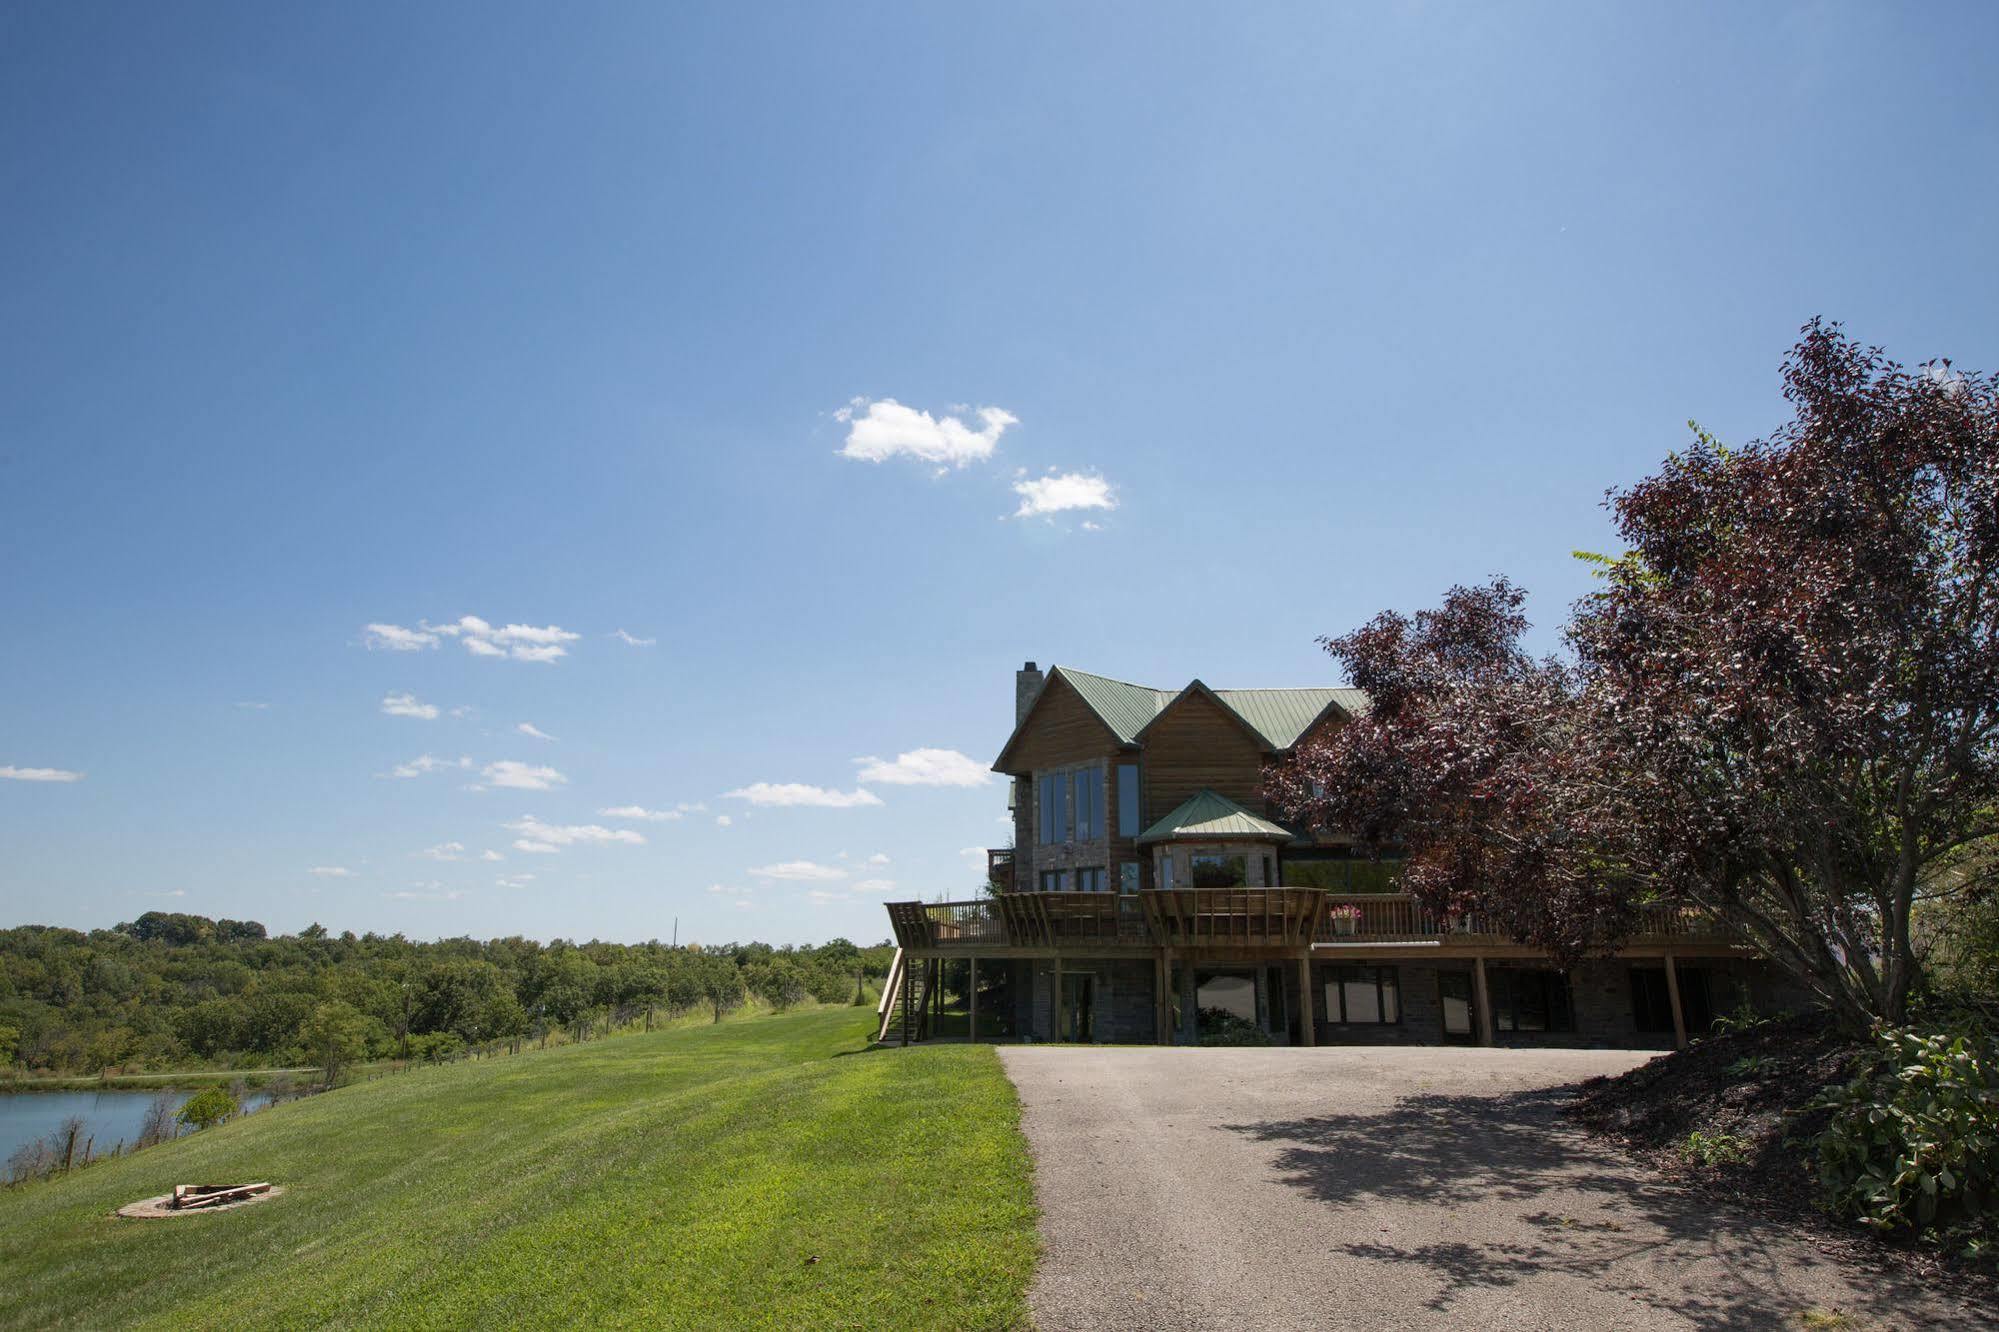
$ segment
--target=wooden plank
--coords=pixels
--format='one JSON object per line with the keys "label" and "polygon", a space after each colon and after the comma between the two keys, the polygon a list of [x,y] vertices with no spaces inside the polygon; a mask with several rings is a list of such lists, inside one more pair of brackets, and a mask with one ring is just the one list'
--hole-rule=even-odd
{"label": "wooden plank", "polygon": [[1675,1048],[1684,1048],[1687,1043],[1687,1033],[1674,955],[1668,952],[1663,959],[1674,1033]]}
{"label": "wooden plank", "polygon": [[1475,977],[1475,1003],[1479,1043],[1483,1046],[1494,1046],[1494,1025],[1484,956],[1475,956],[1473,960]]}

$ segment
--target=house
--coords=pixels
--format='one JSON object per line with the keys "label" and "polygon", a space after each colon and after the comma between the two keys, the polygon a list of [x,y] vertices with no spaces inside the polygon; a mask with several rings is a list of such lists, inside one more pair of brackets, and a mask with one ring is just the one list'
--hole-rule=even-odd
{"label": "house", "polygon": [[899,952],[884,999],[881,1035],[911,1038],[939,1029],[943,990],[969,996],[966,1026],[972,1035],[1044,1040],[1191,1043],[1224,1012],[1282,1042],[1675,1046],[1745,1003],[1765,1013],[1810,1002],[1722,928],[1689,911],[1658,907],[1615,957],[1559,968],[1546,955],[1465,919],[1437,920],[1395,887],[1398,863],[1357,852],[1349,840],[1290,827],[1263,796],[1266,767],[1367,709],[1365,694],[1349,688],[1213,689],[1198,679],[1179,689],[1153,689],[1057,665],[1044,674],[1030,661],[1016,676],[1014,727],[992,766],[1009,778],[1014,846],[988,852],[989,896],[971,901],[888,904]]}

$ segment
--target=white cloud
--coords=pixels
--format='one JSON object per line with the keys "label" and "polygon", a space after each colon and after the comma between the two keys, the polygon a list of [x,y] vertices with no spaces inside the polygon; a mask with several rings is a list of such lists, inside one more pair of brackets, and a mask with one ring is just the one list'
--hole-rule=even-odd
{"label": "white cloud", "polygon": [[884,894],[895,891],[895,881],[882,878],[871,878],[854,882],[851,891],[856,894]]}
{"label": "white cloud", "polygon": [[748,873],[761,878],[803,882],[829,882],[847,879],[848,875],[846,871],[833,866],[822,865],[815,862],[800,860],[749,868]]}
{"label": "white cloud", "polygon": [[271,709],[271,703],[264,701],[246,701],[236,701],[233,706],[238,709],[249,711],[262,711]]}
{"label": "white cloud", "polygon": [[710,885],[706,891],[713,894],[736,897],[741,897],[747,895],[749,888],[714,883]]}
{"label": "white cloud", "polygon": [[755,782],[745,787],[723,793],[726,798],[740,799],[758,807],[792,807],[851,808],[882,805],[882,800],[864,788],[846,792],[799,783],[779,783]]}
{"label": "white cloud", "polygon": [[496,886],[504,888],[521,888],[526,886],[535,879],[535,875],[531,873],[522,873],[498,878],[494,881]]}
{"label": "white cloud", "polygon": [[435,648],[439,637],[428,629],[412,630],[398,625],[385,623],[370,623],[364,627],[363,643],[368,649],[404,652]]}
{"label": "white cloud", "polygon": [[840,455],[851,459],[879,463],[900,455],[939,465],[940,470],[990,458],[1002,433],[1018,421],[1011,413],[996,407],[982,407],[976,413],[981,425],[976,430],[954,415],[934,419],[929,413],[902,405],[894,399],[869,400],[856,398],[835,413],[835,419],[850,426]]}
{"label": "white cloud", "polygon": [[982,763],[961,752],[948,749],[920,748],[901,753],[892,762],[868,755],[854,760],[861,767],[856,779],[860,781],[896,785],[971,787],[985,785],[993,776]]}
{"label": "white cloud", "polygon": [[314,876],[325,878],[349,878],[356,877],[355,872],[345,866],[317,866],[309,869],[308,873]]}
{"label": "white cloud", "polygon": [[431,720],[439,717],[440,709],[435,705],[422,703],[410,692],[385,694],[380,704],[380,711],[386,715]]}
{"label": "white cloud", "polygon": [[816,905],[829,905],[841,903],[851,900],[846,893],[818,889],[808,890],[806,897]]}
{"label": "white cloud", "polygon": [[456,759],[440,758],[426,753],[410,761],[396,765],[387,776],[395,778],[414,778],[434,772],[452,769],[471,769],[472,759],[462,756]]}
{"label": "white cloud", "polygon": [[411,883],[409,889],[386,892],[384,896],[392,899],[409,900],[432,900],[457,901],[466,896],[466,891],[461,889],[450,889],[435,881]]}
{"label": "white cloud", "polygon": [[715,822],[718,827],[726,828],[732,826],[733,821],[730,815],[724,814],[720,814],[715,817]]}
{"label": "white cloud", "polygon": [[508,624],[497,628],[480,617],[466,615],[451,623],[439,625],[421,622],[422,633],[432,638],[449,637],[460,639],[470,654],[486,657],[509,657],[520,661],[549,663],[567,655],[565,644],[578,640],[580,635],[553,625],[540,627],[520,624]]}
{"label": "white cloud", "polygon": [[877,852],[867,858],[865,863],[870,866],[884,866],[890,863],[890,857],[884,853]]}
{"label": "white cloud", "polygon": [[599,809],[599,813],[602,817],[653,822],[674,821],[684,818],[683,809],[653,810],[637,805],[627,805]]}
{"label": "white cloud", "polygon": [[650,647],[657,643],[657,638],[643,638],[635,636],[620,627],[611,635],[629,646],[636,647]]}
{"label": "white cloud", "polygon": [[482,778],[492,786],[510,789],[531,790],[547,790],[568,781],[565,775],[550,766],[533,765],[511,760],[503,760],[486,764],[481,771]]}
{"label": "white cloud", "polygon": [[1043,477],[1016,481],[1011,489],[1023,498],[1013,517],[1031,517],[1075,510],[1111,510],[1118,506],[1113,489],[1103,478],[1077,473],[1051,473]]}
{"label": "white cloud", "polygon": [[643,845],[646,840],[642,834],[630,829],[612,829],[597,825],[552,825],[543,822],[532,814],[504,825],[520,837],[512,844],[519,850],[541,854],[550,853],[566,846],[615,843]]}
{"label": "white cloud", "polygon": [[44,767],[20,767],[5,765],[0,767],[0,779],[33,782],[58,783],[71,783],[83,780],[83,772]]}
{"label": "white cloud", "polygon": [[500,853],[491,849],[487,849],[481,853],[480,860],[488,862],[499,862],[504,861],[505,857]]}
{"label": "white cloud", "polygon": [[542,731],[531,722],[519,722],[514,729],[520,734],[546,741],[555,741],[556,738]]}
{"label": "white cloud", "polygon": [[437,861],[453,862],[464,860],[464,846],[461,842],[451,841],[427,848],[414,854]]}

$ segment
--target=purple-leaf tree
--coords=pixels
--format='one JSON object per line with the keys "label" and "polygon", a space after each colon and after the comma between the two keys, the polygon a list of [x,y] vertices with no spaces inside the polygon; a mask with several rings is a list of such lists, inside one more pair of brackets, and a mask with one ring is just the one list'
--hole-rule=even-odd
{"label": "purple-leaf tree", "polygon": [[1409,618],[1390,613],[1326,645],[1374,707],[1272,775],[1272,794],[1294,817],[1408,851],[1407,885],[1435,911],[1470,912],[1567,960],[1616,947],[1647,902],[1696,906],[1736,929],[1852,1021],[1900,1020],[1922,973],[1909,928],[1915,902],[1938,886],[1976,892],[1999,832],[1999,413],[1991,380],[1936,363],[1911,373],[1815,321],[1784,365],[1794,420],[1772,438],[1731,451],[1707,437],[1608,504],[1628,553],[1604,564],[1605,586],[1577,606],[1567,632],[1572,662],[1535,661],[1522,652],[1522,594],[1504,581],[1450,592],[1440,608]]}

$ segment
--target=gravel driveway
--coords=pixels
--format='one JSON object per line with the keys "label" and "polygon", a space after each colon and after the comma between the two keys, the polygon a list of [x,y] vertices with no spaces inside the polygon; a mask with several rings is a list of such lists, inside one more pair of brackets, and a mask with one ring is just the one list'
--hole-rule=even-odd
{"label": "gravel driveway", "polygon": [[[1023,1099],[1046,1249],[1031,1299],[1042,1329],[1532,1328],[1711,1329],[1972,1327],[1992,1325],[1984,1314],[1888,1282],[1819,1253],[1807,1236],[1703,1202],[1664,1183],[1558,1120],[1562,1083],[1628,1068],[1648,1056],[1626,1052],[1412,1048],[1158,1049],[1005,1047],[1000,1054]],[[1807,1323],[1805,1315],[1837,1313],[1850,1322]]]}

